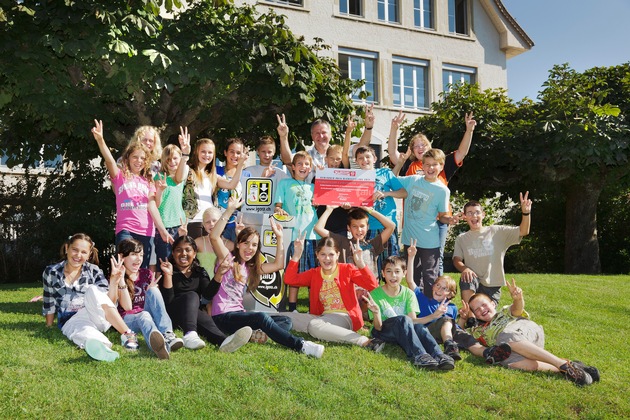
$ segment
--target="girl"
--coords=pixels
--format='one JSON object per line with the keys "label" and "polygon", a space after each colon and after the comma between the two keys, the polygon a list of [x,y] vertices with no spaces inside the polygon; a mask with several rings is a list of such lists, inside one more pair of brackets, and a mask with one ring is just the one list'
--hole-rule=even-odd
{"label": "girl", "polygon": [[[319,237],[313,230],[317,220],[317,215],[312,204],[314,189],[313,183],[307,182],[307,178],[310,174],[313,160],[307,152],[299,151],[294,156],[292,161],[293,167],[293,178],[280,180],[274,200],[275,206],[275,213],[282,215],[292,215],[295,219],[292,241],[297,239],[300,232],[305,234],[304,248],[299,261],[299,271],[306,271],[316,266],[315,254],[314,249],[316,241]],[[299,288],[290,286],[288,299],[290,312],[296,311]],[[295,251],[293,242],[288,251],[287,257],[291,258]]]}
{"label": "girl", "polygon": [[202,219],[203,212],[208,208],[214,205],[213,196],[217,187],[229,190],[235,189],[240,182],[243,166],[247,158],[247,154],[243,153],[238,159],[237,165],[231,180],[227,180],[218,176],[216,171],[215,158],[215,145],[213,141],[207,138],[197,140],[193,154],[189,165],[192,170],[191,177],[194,183],[194,189],[197,200],[197,212],[189,222],[188,231],[193,238],[197,238],[203,234]]}
{"label": "girl", "polygon": [[158,129],[156,127],[145,125],[136,129],[132,138],[131,142],[141,143],[146,147],[149,152],[148,160],[151,162],[150,167],[151,175],[153,176],[157,174],[160,170],[161,165],[159,161],[162,154],[162,149],[161,140]]}
{"label": "girl", "polygon": [[298,262],[303,250],[304,236],[294,242],[295,253],[286,268],[284,280],[287,285],[303,287],[310,287],[310,309],[308,314],[292,313],[286,314],[292,319],[294,329],[301,332],[307,332],[313,337],[324,340],[358,345],[379,352],[383,344],[356,333],[363,325],[362,313],[355,292],[355,284],[370,291],[379,285],[372,272],[366,266],[362,256],[363,251],[358,244],[351,245],[356,268],[353,264],[338,263],[340,252],[339,246],[332,237],[323,238],[317,243],[316,254],[320,266],[298,274]]}
{"label": "girl", "polygon": [[[242,140],[238,138],[231,138],[227,140],[225,153],[226,163],[224,169],[224,174],[222,179],[230,181],[234,178],[236,173],[238,164],[240,159],[243,154],[247,155],[247,151]],[[217,206],[223,209],[227,208],[227,202],[230,197],[235,196],[239,201],[243,195],[242,189],[242,185],[239,181],[234,189],[229,189],[221,188],[217,193]],[[229,240],[234,242],[236,238],[236,221],[237,211],[230,218],[222,235]]]}
{"label": "girl", "polygon": [[48,327],[53,325],[55,314],[57,314],[57,323],[63,334],[81,348],[85,348],[88,355],[97,360],[112,361],[119,357],[118,353],[111,350],[112,344],[103,333],[113,326],[121,335],[121,344],[127,349],[135,351],[138,347],[135,333],[128,327],[120,316],[112,300],[116,299],[117,287],[121,285],[122,261],[111,258],[111,268],[112,274],[108,283],[98,265],[98,252],[89,236],[82,233],[77,233],[69,238],[61,247],[62,262],[47,266],[43,273],[43,313]]}
{"label": "girl", "polygon": [[154,223],[157,228],[163,240],[172,243],[173,239],[164,227],[155,200],[155,186],[150,177],[150,170],[148,157],[149,153],[144,145],[136,142],[129,145],[124,152],[121,161],[121,168],[118,167],[103,137],[103,125],[102,121],[95,120],[95,126],[92,131],[108,170],[116,198],[116,244],[127,238],[133,238],[140,241],[144,248],[143,268],[147,268],[149,264],[149,258],[153,249]]}
{"label": "girl", "polygon": [[193,238],[186,236],[180,236],[173,245],[173,252],[168,260],[161,261],[161,267],[163,275],[163,283],[161,289],[169,316],[185,333],[183,340],[185,348],[198,349],[205,347],[205,343],[199,337],[199,333],[210,342],[220,346],[219,350],[223,352],[233,352],[248,342],[252,334],[252,329],[248,327],[240,329],[228,337],[219,329],[210,315],[204,311],[200,310],[200,295],[211,301],[218,288],[218,284],[210,280],[207,272],[199,264],[197,257],[197,247]]}
{"label": "girl", "polygon": [[231,254],[221,239],[221,233],[229,218],[241,203],[233,197],[229,197],[226,211],[210,234],[211,242],[219,260],[223,262],[214,277],[215,282],[220,283],[219,289],[212,302],[212,315],[220,328],[229,332],[247,326],[261,330],[273,340],[284,346],[317,358],[322,358],[324,346],[294,336],[280,326],[267,314],[263,312],[245,312],[243,304],[243,296],[246,290],[252,291],[257,288],[263,274],[268,274],[281,270],[284,266],[284,252],[282,243],[283,235],[282,228],[271,219],[270,223],[277,242],[276,260],[272,263],[262,263],[260,248],[260,236],[253,228],[247,227],[239,232],[234,250]]}
{"label": "girl", "polygon": [[143,257],[143,247],[139,241],[132,239],[125,239],[117,245],[117,254],[122,257],[124,268],[124,286],[118,286],[118,310],[124,321],[134,329],[141,331],[149,348],[161,359],[168,359],[171,351],[177,350],[183,346],[183,341],[175,336],[171,320],[166,311],[164,301],[157,287],[157,281],[151,271],[140,267]]}
{"label": "girl", "polygon": [[[165,228],[170,235],[175,239],[179,236],[179,229],[185,222],[186,216],[182,207],[184,181],[188,175],[189,168],[186,162],[190,153],[190,138],[187,128],[180,128],[181,132],[179,138],[181,149],[171,144],[165,147],[162,153],[161,166],[161,172],[154,177],[156,184],[156,203]],[[162,240],[159,234],[155,236],[155,245],[156,257],[160,260],[165,260],[171,254],[172,248],[170,244]]]}

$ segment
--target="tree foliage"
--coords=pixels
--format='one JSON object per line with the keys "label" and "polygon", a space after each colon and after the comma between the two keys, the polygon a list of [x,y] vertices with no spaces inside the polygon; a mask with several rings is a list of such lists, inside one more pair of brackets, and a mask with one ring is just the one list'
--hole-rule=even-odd
{"label": "tree foliage", "polygon": [[200,1],[168,18],[159,14],[182,5],[178,0],[132,0],[40,1],[0,1],[0,148],[0,153],[9,157],[8,164],[27,167],[42,159],[52,159],[62,154],[68,171],[54,175],[43,192],[52,199],[42,201],[40,210],[46,217],[45,229],[56,244],[69,233],[84,230],[100,238],[107,231],[113,239],[113,196],[103,182],[105,173],[86,164],[100,155],[90,133],[94,118],[103,119],[108,145],[118,152],[125,146],[137,126],[147,124],[160,127],[163,140],[179,132],[179,126],[188,126],[193,139],[206,135],[216,140],[218,151],[224,139],[240,135],[250,144],[261,135],[275,133],[276,113],[286,113],[293,129],[293,142],[301,141],[299,132],[310,141],[308,125],[314,118],[326,118],[335,126],[341,126],[345,117],[354,110],[349,96],[358,84],[340,77],[338,68],[332,59],[321,56],[326,47],[319,39],[311,46],[288,30],[283,17],[272,12],[261,14],[252,6],[236,6],[230,1]]}

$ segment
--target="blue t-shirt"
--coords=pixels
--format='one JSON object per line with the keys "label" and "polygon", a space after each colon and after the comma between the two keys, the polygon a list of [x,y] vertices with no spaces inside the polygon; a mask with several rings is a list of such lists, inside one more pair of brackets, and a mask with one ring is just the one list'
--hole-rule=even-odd
{"label": "blue t-shirt", "polygon": [[[440,304],[437,300],[431,298],[431,299],[425,296],[420,288],[416,287],[414,291],[416,298],[418,302],[419,309],[419,313],[418,318],[426,317],[434,313],[437,309]],[[447,307],[447,311],[443,316],[451,318],[454,320],[457,318],[458,310],[455,304],[449,303]],[[430,321],[424,325],[429,325],[437,320]]]}
{"label": "blue t-shirt", "polygon": [[[403,189],[401,182],[397,179],[389,168],[377,168],[375,178],[375,191],[387,192]],[[374,209],[394,222],[397,223],[396,212],[396,204],[393,197],[385,197],[383,200],[377,200],[374,204]],[[377,219],[370,215],[369,218],[369,229],[373,230],[378,229],[384,229],[384,227]]]}
{"label": "blue t-shirt", "polygon": [[432,182],[426,181],[424,176],[413,175],[405,177],[398,177],[398,179],[408,194],[404,204],[404,224],[402,232],[402,243],[407,246],[410,245],[412,238],[417,240],[417,248],[434,249],[440,247],[439,233],[437,223],[437,219],[438,213],[447,212],[450,195],[449,189],[439,180]]}
{"label": "blue t-shirt", "polygon": [[282,203],[282,207],[290,216],[294,216],[295,220],[295,225],[292,231],[292,241],[297,239],[299,233],[306,233],[305,239],[310,240],[319,239],[319,235],[316,234],[313,229],[317,222],[318,218],[312,203],[314,190],[314,186],[310,182],[298,181],[292,178],[285,178],[280,181],[277,187],[273,204]]}

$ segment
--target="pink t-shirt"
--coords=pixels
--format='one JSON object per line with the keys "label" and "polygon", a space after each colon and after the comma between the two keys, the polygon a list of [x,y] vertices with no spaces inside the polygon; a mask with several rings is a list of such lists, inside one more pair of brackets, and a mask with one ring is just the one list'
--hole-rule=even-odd
{"label": "pink t-shirt", "polygon": [[243,311],[245,310],[243,304],[243,296],[248,284],[239,282],[234,277],[234,269],[240,269],[244,279],[247,279],[248,271],[244,263],[240,265],[235,265],[233,269],[224,274],[218,291],[214,297],[212,303],[212,316],[218,315],[230,312]]}
{"label": "pink t-shirt", "polygon": [[152,182],[148,182],[145,178],[134,175],[129,179],[125,179],[122,169],[115,178],[111,178],[113,188],[116,198],[116,233],[125,230],[139,235],[153,237],[154,235],[154,224],[148,210],[149,194],[155,194],[155,187]]}

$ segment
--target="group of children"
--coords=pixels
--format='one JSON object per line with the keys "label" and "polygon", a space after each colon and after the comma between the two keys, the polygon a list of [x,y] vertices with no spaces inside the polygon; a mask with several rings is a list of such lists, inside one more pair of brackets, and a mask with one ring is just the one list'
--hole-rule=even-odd
{"label": "group of children", "polygon": [[[316,146],[309,152],[297,152],[290,158],[289,175],[272,164],[276,145],[271,137],[262,137],[257,149],[260,164],[244,169],[249,154],[240,138],[227,141],[225,167],[216,166],[214,143],[209,139],[198,139],[191,157],[190,135],[182,127],[178,144],[165,147],[157,161],[161,145],[157,129],[141,126],[117,163],[104,141],[102,121],[96,121],[92,132],[105,162],[116,198],[116,257],[111,257],[111,278],[105,280],[93,241],[85,234],[72,235],[62,246],[62,262],[47,267],[44,273],[44,313],[47,325],[53,325],[55,313],[63,333],[96,360],[113,361],[119,356],[103,333],[112,325],[121,335],[121,344],[130,351],[139,348],[135,332],[140,330],[150,350],[163,360],[179,348],[199,349],[205,346],[203,338],[226,352],[233,352],[248,342],[265,342],[268,338],[291,349],[320,359],[325,346],[291,334],[290,330],[304,332],[319,340],[357,345],[379,353],[386,342],[398,344],[416,367],[451,371],[461,356],[458,349],[463,348],[491,363],[519,369],[556,371],[583,386],[599,379],[597,368],[561,359],[543,349],[542,328],[527,319],[521,291],[514,283],[508,285],[514,302],[508,309],[496,310],[500,291],[485,286],[486,280],[467,266],[480,252],[465,253],[480,244],[476,239],[456,253],[455,266],[462,274],[462,308],[459,312],[452,302],[458,287],[452,278],[442,275],[443,243],[440,227],[459,222],[450,209],[445,161],[455,170],[467,154],[475,124],[472,114],[466,116],[466,132],[459,149],[447,157],[440,149],[432,149],[424,137],[413,137],[407,153],[389,152],[398,169],[411,157],[407,176],[398,177],[388,168],[375,168],[376,154],[368,144],[374,120],[371,108],[366,111],[366,130],[358,145],[350,148],[351,118],[344,147],[330,145],[323,151],[331,127],[324,120],[314,122],[311,132]],[[375,170],[374,207],[314,206],[314,176],[320,167],[349,167],[352,160],[361,170]],[[275,260],[263,263],[260,234],[255,228],[244,226],[237,212],[243,205],[243,184],[249,178],[272,179],[269,210],[295,218],[289,249],[285,254],[282,227],[270,218],[276,245]],[[284,270],[284,283],[289,286],[287,313],[246,312],[243,302],[245,294],[258,288],[262,276]],[[288,128],[284,115],[277,120],[283,159],[287,160]],[[298,287],[309,287],[309,313],[296,312]],[[400,253],[395,198],[405,199],[401,240],[405,250]],[[473,231],[483,212],[465,208],[463,216]],[[390,142],[396,144],[396,130],[404,117],[400,113],[393,121]],[[532,204],[526,194],[520,198],[524,217],[529,215]],[[367,318],[372,321],[371,338],[358,333]],[[525,230],[522,225],[506,248],[529,232],[529,221]],[[183,330],[183,340],[175,335],[173,326]],[[380,273],[384,283],[380,287],[376,276]]]}

